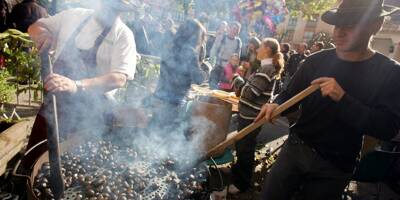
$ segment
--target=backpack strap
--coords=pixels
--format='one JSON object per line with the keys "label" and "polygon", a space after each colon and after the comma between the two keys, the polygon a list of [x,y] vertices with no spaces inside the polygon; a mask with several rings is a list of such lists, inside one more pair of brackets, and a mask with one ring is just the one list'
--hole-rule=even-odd
{"label": "backpack strap", "polygon": [[[236,52],[239,52],[240,48],[240,44],[241,42],[239,37],[238,37],[236,38],[235,38],[237,42]],[[240,51],[239,58],[241,53]]]}
{"label": "backpack strap", "polygon": [[226,36],[227,38],[226,34],[224,34],[219,46],[217,52],[216,56],[219,57],[221,52],[222,46],[224,46],[224,45],[226,41]]}

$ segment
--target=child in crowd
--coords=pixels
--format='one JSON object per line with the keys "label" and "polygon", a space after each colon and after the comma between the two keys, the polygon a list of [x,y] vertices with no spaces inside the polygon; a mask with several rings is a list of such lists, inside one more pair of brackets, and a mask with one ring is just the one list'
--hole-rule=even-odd
{"label": "child in crowd", "polygon": [[234,53],[230,58],[228,63],[224,68],[224,72],[223,76],[218,84],[218,88],[221,90],[223,90],[229,92],[233,91],[232,88],[232,84],[231,84],[233,76],[236,74],[240,74],[242,75],[239,68],[240,59],[238,54]]}
{"label": "child in crowd", "polygon": [[[263,105],[273,98],[277,87],[277,81],[281,78],[281,74],[284,68],[284,60],[283,55],[280,51],[280,46],[278,40],[271,38],[265,38],[258,49],[256,58],[260,61],[261,66],[246,80],[239,76],[235,76],[233,79],[233,85],[235,90],[240,92],[239,108],[238,127],[237,126],[238,132],[254,122],[254,120],[260,111],[262,106]],[[233,185],[230,185],[229,190],[232,193],[241,191],[245,191],[251,187],[251,181],[254,168],[254,158],[256,143],[256,138],[261,129],[260,127],[235,144],[237,155],[237,160],[232,169],[232,177]]]}
{"label": "child in crowd", "polygon": [[254,74],[260,66],[260,61],[256,59],[257,55],[257,50],[259,47],[261,43],[261,42],[257,37],[253,37],[249,39],[247,47],[247,52],[246,50],[244,54],[243,52],[241,59],[241,63],[243,74],[242,78],[243,77],[246,81],[252,74]]}

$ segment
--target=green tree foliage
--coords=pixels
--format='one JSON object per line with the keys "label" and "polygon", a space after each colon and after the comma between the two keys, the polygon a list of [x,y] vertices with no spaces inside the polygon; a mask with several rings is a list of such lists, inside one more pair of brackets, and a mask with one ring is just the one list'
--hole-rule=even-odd
{"label": "green tree foliage", "polygon": [[303,16],[307,18],[313,18],[313,16],[319,15],[323,13],[324,11],[328,10],[333,7],[337,2],[339,0],[286,0],[286,5],[289,11],[290,15],[295,16]]}

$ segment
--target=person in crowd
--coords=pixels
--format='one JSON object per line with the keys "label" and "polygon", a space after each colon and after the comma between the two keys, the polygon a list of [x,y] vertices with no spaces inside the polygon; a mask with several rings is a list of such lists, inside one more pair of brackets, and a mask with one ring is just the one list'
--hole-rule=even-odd
{"label": "person in crowd", "polygon": [[[252,123],[265,103],[273,100],[277,82],[279,80],[284,69],[284,59],[280,49],[279,43],[276,39],[270,38],[265,38],[261,44],[257,51],[257,58],[261,63],[260,68],[245,82],[240,76],[236,76],[233,81],[234,89],[240,91],[239,109],[239,113],[237,130],[240,131]],[[235,193],[248,190],[251,186],[251,181],[254,168],[254,159],[256,143],[256,138],[261,129],[262,128],[258,128],[235,144],[236,150],[237,160],[232,168],[232,178],[233,184],[229,186],[228,192]]]}
{"label": "person in crowd", "polygon": [[[122,12],[134,10],[136,6],[131,1],[119,0],[99,0],[94,9],[87,9],[79,8],[67,10],[48,18],[42,18],[28,28],[28,33],[45,59],[49,51],[53,52],[53,73],[49,74],[44,79],[44,87],[47,92],[56,94],[60,136],[65,138],[71,133],[81,130],[87,130],[95,127],[101,132],[101,125],[105,124],[103,116],[112,109],[112,103],[110,97],[115,89],[123,87],[127,80],[133,79],[136,65],[136,54],[135,41],[132,31],[119,19]],[[49,106],[46,99],[44,104],[42,105],[34,123],[28,145],[28,149],[47,137],[48,117]],[[28,165],[35,159],[26,159]],[[43,153],[44,149],[38,149],[37,153]]]}
{"label": "person in crowd", "polygon": [[216,31],[216,37],[221,36],[221,37],[225,35],[227,33],[228,29],[228,25],[227,21],[221,21],[221,22],[217,30]]}
{"label": "person in crowd", "polygon": [[[291,47],[289,43],[282,43],[281,46],[281,52],[284,56],[285,64],[285,66],[288,66],[289,62],[289,60],[292,54],[291,51]],[[286,67],[286,71],[283,72],[282,83],[283,83],[282,87],[286,87],[290,80],[290,76],[288,72]]]}
{"label": "person in crowd", "polygon": [[151,11],[149,7],[145,10],[145,14],[142,18],[141,16],[140,22],[143,27],[143,30],[147,31],[146,32],[146,37],[148,40],[148,45],[149,54],[152,55],[157,56],[161,56],[162,52],[162,48],[159,48],[165,45],[161,42],[163,42],[163,29],[162,24],[158,21],[151,15]]}
{"label": "person in crowd", "polygon": [[304,54],[307,58],[310,54],[311,56],[311,51],[307,49]]}
{"label": "person in crowd", "polygon": [[206,58],[210,58],[211,56],[211,51],[212,47],[215,42],[217,37],[225,35],[227,32],[228,23],[225,21],[219,21],[217,17],[213,16],[215,17],[210,16],[208,19],[209,19],[209,26],[210,32],[209,30],[207,34],[206,51]]}
{"label": "person in crowd", "polygon": [[293,49],[290,49],[289,52],[289,60],[290,58],[290,57],[296,53],[297,52]]}
{"label": "person in crowd", "polygon": [[161,60],[160,74],[157,86],[153,95],[152,96],[150,105],[153,107],[156,113],[152,119],[149,127],[153,126],[156,129],[173,131],[181,121],[179,117],[179,111],[185,100],[184,98],[190,88],[191,84],[201,84],[204,80],[206,76],[206,72],[202,71],[200,66],[199,57],[201,46],[205,42],[206,31],[199,21],[194,19],[189,19],[180,25],[174,37],[172,47],[163,53]]}
{"label": "person in crowd", "polygon": [[398,44],[395,44],[393,56],[393,59],[397,61],[398,62],[400,62],[400,42],[396,43]]}
{"label": "person in crowd", "polygon": [[[271,122],[271,113],[281,104],[312,84],[317,85],[321,88],[300,102],[301,114],[299,119],[290,129],[289,137],[280,152],[271,170],[266,178],[263,190],[262,199],[286,200],[291,199],[295,195],[306,200],[340,199],[344,189],[349,183],[356,165],[361,147],[364,134],[383,140],[389,140],[398,134],[400,126],[400,86],[398,82],[400,78],[400,64],[373,50],[370,46],[371,37],[380,31],[385,18],[400,8],[384,5],[383,0],[343,0],[338,8],[329,10],[322,15],[323,21],[334,26],[333,37],[336,48],[319,52],[308,57],[293,78],[287,89],[280,93],[275,101],[264,105],[256,120],[263,118]],[[299,108],[299,105],[282,114],[284,115]]]}
{"label": "person in crowd", "polygon": [[216,40],[211,50],[211,56],[216,57],[216,66],[225,66],[227,63],[230,57],[233,53],[237,53],[240,56],[241,51],[242,43],[239,37],[238,37],[240,30],[241,26],[239,22],[233,22],[229,24],[228,34],[220,35],[219,36]]}
{"label": "person in crowd", "polygon": [[324,49],[324,43],[322,42],[317,42],[313,44],[310,50],[312,52],[310,53],[315,53],[320,51]]}
{"label": "person in crowd", "polygon": [[216,39],[211,50],[211,57],[215,58],[216,62],[214,67],[210,75],[210,88],[214,89],[218,88],[218,84],[223,75],[223,67],[227,64],[229,59],[231,55],[235,53],[240,56],[241,54],[242,43],[240,38],[238,37],[240,30],[241,26],[239,22],[233,22],[229,24],[229,30],[227,35],[222,35]]}
{"label": "person in crowd", "polygon": [[261,41],[256,37],[251,37],[248,42],[246,54],[242,55],[241,60],[241,65],[243,68],[244,73],[243,74],[243,78],[246,80],[257,71],[257,70],[260,66],[260,62],[257,58],[257,50],[260,46],[261,45]]}
{"label": "person in crowd", "polygon": [[[210,65],[207,63],[206,65],[207,49],[207,42],[208,38],[206,34],[206,40],[201,45],[199,59],[200,62],[202,67],[209,68],[205,71],[207,71],[209,75],[209,73],[211,69],[208,65]],[[202,14],[201,12],[197,19],[203,26],[206,30],[206,33],[208,33],[207,29],[209,21],[209,18],[207,14],[203,12]],[[207,77],[208,79],[208,74]]]}
{"label": "person in crowd", "polygon": [[176,32],[175,26],[175,22],[171,18],[167,18],[162,24],[164,32],[163,35],[163,42],[162,42],[167,48],[168,49],[172,46],[172,42],[175,34]]}
{"label": "person in crowd", "polygon": [[205,30],[208,30],[209,18],[208,14],[204,12],[203,12],[199,14],[197,18],[200,23],[207,29]]}
{"label": "person in crowd", "polygon": [[43,18],[48,16],[47,10],[45,8],[38,4],[37,0],[23,0],[22,2],[14,6],[10,15],[10,23],[12,27],[17,29],[23,32],[27,32],[29,26],[37,21],[38,19]]}
{"label": "person in crowd", "polygon": [[150,28],[145,30],[149,30],[148,34],[150,42],[151,48],[151,55],[162,57],[161,56],[163,50],[162,46],[164,46],[163,41],[164,30],[161,23],[160,22],[156,20],[152,20],[150,23]]}
{"label": "person in crowd", "polygon": [[8,17],[9,11],[7,2],[4,0],[0,0],[0,33],[1,33],[8,29]]}
{"label": "person in crowd", "polygon": [[285,65],[287,65],[290,57],[290,49],[291,47],[289,43],[282,43],[281,46],[281,53],[284,55]]}
{"label": "person in crowd", "polygon": [[130,27],[134,34],[134,36],[136,40],[136,45],[137,51],[139,54],[150,55],[150,51],[151,51],[150,47],[150,43],[146,29],[145,24],[138,11],[134,11],[133,13],[134,18],[127,23],[128,27]]}
{"label": "person in crowd", "polygon": [[237,54],[233,54],[230,59],[228,64],[224,67],[224,75],[220,82],[218,84],[220,90],[223,90],[229,92],[233,91],[231,81],[232,83],[232,78],[233,78],[235,74],[241,74],[239,67],[240,61],[239,55]]}
{"label": "person in crowd", "polygon": [[306,43],[302,43],[297,45],[296,53],[295,53],[291,56],[290,57],[286,68],[288,76],[292,77],[298,69],[301,62],[302,61],[307,57],[305,54],[307,49],[307,45]]}

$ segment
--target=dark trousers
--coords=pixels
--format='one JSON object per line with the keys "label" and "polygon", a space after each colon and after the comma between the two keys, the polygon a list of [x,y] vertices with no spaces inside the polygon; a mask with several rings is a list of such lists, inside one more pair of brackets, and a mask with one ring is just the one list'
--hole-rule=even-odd
{"label": "dark trousers", "polygon": [[352,173],[347,173],[342,171],[336,167],[329,161],[324,159],[314,150],[305,144],[296,136],[290,135],[288,140],[285,143],[275,163],[266,178],[263,189],[262,200],[290,200],[296,193],[296,199],[315,200],[337,200],[341,199],[341,195],[351,179]]}
{"label": "dark trousers", "polygon": [[[258,128],[242,139],[235,144],[237,158],[237,162],[233,165],[232,170],[232,181],[235,186],[242,191],[245,191],[251,187],[251,183],[254,167],[255,152],[256,144],[256,140],[257,136],[261,129],[262,128]],[[239,131],[243,129],[252,123],[253,123],[253,120],[242,119],[239,115],[238,120],[238,125],[237,130]]]}

